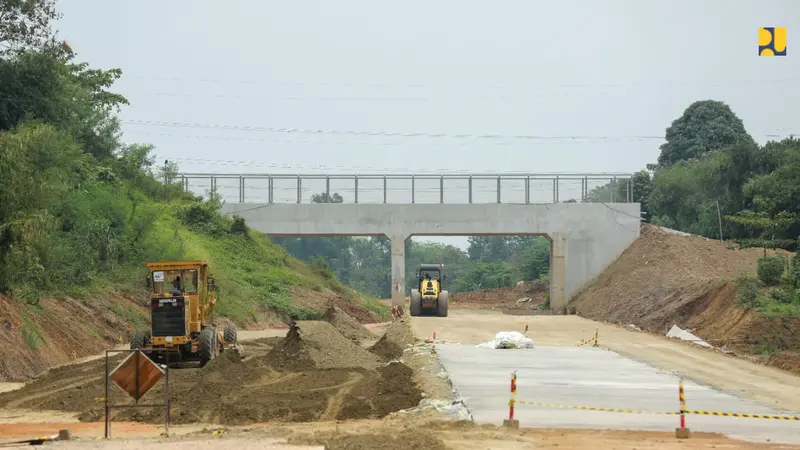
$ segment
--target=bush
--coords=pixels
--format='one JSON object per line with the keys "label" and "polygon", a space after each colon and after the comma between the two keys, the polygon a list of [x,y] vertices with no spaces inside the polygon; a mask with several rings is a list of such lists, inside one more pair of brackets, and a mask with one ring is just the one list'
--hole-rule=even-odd
{"label": "bush", "polygon": [[763,284],[759,279],[752,278],[746,277],[748,278],[743,278],[738,281],[737,292],[737,300],[740,305],[746,308],[753,308],[758,306],[758,298],[759,292]]}
{"label": "bush", "polygon": [[788,304],[792,303],[794,299],[793,293],[781,288],[775,288],[771,290],[770,295],[771,298],[781,303]]}
{"label": "bush", "polygon": [[782,277],[785,267],[784,259],[776,256],[771,257],[766,257],[759,259],[757,271],[759,279],[767,285],[773,285],[779,283]]}
{"label": "bush", "polygon": [[797,253],[792,260],[791,268],[789,276],[792,286],[796,289],[800,289],[800,253]]}
{"label": "bush", "polygon": [[247,236],[248,234],[248,228],[244,218],[235,214],[233,217],[233,221],[231,225],[230,230],[231,234],[235,234]]}

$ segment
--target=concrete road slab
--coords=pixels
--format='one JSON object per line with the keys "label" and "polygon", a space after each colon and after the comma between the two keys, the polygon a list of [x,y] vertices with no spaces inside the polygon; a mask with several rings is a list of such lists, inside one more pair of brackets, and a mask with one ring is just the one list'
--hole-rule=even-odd
{"label": "concrete road slab", "polygon": [[[501,424],[508,416],[508,403],[510,396],[510,373],[517,370],[517,400],[542,403],[659,412],[679,411],[678,391],[679,377],[625,357],[607,349],[587,347],[539,347],[534,349],[494,350],[467,345],[442,344],[435,347],[458,392],[464,399],[477,423]],[[514,414],[523,427],[576,428],[669,431],[679,427],[679,416],[604,412],[547,407],[519,403]],[[686,415],[687,427],[696,432],[718,432],[734,438],[758,442],[800,443],[800,421]],[[684,385],[687,410],[696,410],[779,415],[793,412],[778,411],[745,399],[685,380]]]}

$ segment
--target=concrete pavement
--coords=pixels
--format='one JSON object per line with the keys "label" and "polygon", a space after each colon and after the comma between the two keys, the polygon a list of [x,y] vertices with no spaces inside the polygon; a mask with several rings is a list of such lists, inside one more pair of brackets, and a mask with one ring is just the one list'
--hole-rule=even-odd
{"label": "concrete pavement", "polygon": [[[477,423],[501,424],[508,415],[510,373],[517,370],[517,399],[543,403],[664,412],[679,410],[678,393],[679,376],[656,369],[646,364],[629,359],[605,349],[588,347],[540,347],[524,350],[495,350],[478,348],[471,345],[439,344],[436,349],[458,392],[464,399]],[[679,426],[679,416],[633,414],[550,408],[518,403],[515,414],[522,427],[575,428],[669,431]],[[800,444],[800,421],[792,421],[687,415],[687,427],[696,432],[719,432],[736,439]],[[778,415],[783,413],[685,379],[684,384],[688,410],[700,410]]]}

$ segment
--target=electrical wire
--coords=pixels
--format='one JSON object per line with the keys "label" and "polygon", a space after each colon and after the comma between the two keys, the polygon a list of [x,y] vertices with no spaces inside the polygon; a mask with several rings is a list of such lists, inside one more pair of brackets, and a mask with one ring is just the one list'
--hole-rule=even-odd
{"label": "electrical wire", "polygon": [[478,134],[424,133],[390,132],[382,131],[376,132],[345,130],[297,128],[286,128],[255,126],[245,126],[214,124],[207,124],[176,122],[129,120],[123,120],[122,123],[133,125],[180,128],[196,128],[238,131],[290,133],[327,134],[362,136],[418,137],[443,138],[473,139],[546,140],[563,140],[586,139],[609,140],[627,139],[656,140],[664,140],[664,136],[643,135],[635,136],[560,136],[526,135]]}

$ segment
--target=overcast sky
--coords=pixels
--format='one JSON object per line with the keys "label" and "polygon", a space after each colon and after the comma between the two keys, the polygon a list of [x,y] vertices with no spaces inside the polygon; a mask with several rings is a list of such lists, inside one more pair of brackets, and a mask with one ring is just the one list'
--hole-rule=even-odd
{"label": "overcast sky", "polygon": [[[186,172],[408,172],[417,169],[447,172],[633,172],[656,160],[666,127],[694,100],[711,99],[727,102],[759,143],[769,136],[800,133],[800,43],[800,4],[797,0],[767,1],[716,0],[614,1],[453,0],[386,2],[371,0],[304,1],[108,0],[60,0],[57,5],[64,16],[57,27],[81,59],[101,68],[121,67],[124,75],[115,88],[132,102],[122,113],[126,142],[152,142],[160,159],[175,159]],[[788,57],[757,57],[757,29],[762,26],[788,27]],[[439,137],[366,135],[371,132],[445,134]],[[264,128],[315,129],[325,133],[275,132]],[[497,135],[493,138],[460,137],[456,135]]]}

